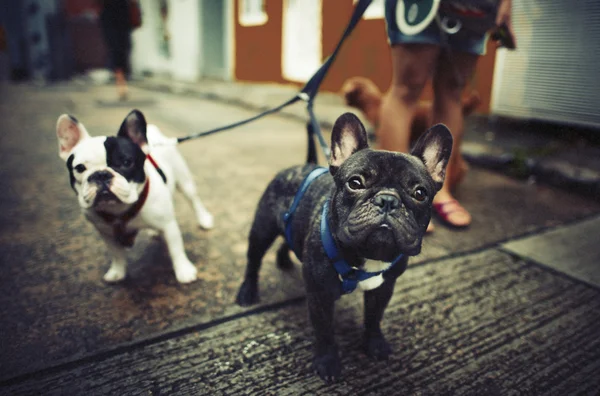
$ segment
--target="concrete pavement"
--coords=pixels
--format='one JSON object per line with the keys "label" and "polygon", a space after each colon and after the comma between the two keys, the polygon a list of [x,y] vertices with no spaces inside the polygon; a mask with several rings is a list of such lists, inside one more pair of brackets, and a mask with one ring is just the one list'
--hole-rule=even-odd
{"label": "concrete pavement", "polygon": [[[101,279],[109,260],[93,229],[85,222],[76,207],[63,162],[57,157],[54,127],[58,115],[66,111],[78,117],[92,134],[114,134],[130,106],[99,106],[97,101],[112,102],[112,87],[66,84],[43,88],[4,85],[0,87],[0,152],[4,163],[0,170],[0,250],[3,272],[0,282],[0,356],[0,394],[535,394],[597,394],[600,390],[600,290],[595,280],[600,249],[594,237],[600,228],[600,202],[572,191],[524,181],[474,167],[457,194],[475,219],[468,231],[454,232],[439,226],[426,238],[422,254],[412,259],[406,274],[400,279],[382,327],[395,352],[389,362],[371,362],[360,350],[362,304],[359,294],[344,297],[337,306],[336,331],[345,371],[340,383],[328,386],[313,375],[309,365],[312,337],[307,318],[300,271],[281,272],[275,268],[273,250],[265,259],[261,279],[261,304],[244,310],[233,303],[244,269],[246,238],[256,203],[269,178],[280,168],[304,161],[306,147],[302,105],[297,105],[282,116],[274,115],[241,128],[180,145],[199,186],[201,198],[215,216],[216,229],[202,232],[196,225],[187,202],[177,194],[176,206],[188,254],[199,270],[199,281],[183,286],[176,283],[164,245],[143,233],[130,253],[128,279],[121,285],[105,285]],[[132,88],[132,104],[140,104],[140,109],[169,136],[180,136],[225,124],[256,114],[250,109],[181,92],[177,94]],[[317,104],[318,115],[343,112],[333,97],[331,105]],[[285,96],[275,86],[264,97]],[[538,247],[532,252],[525,249],[535,243]]]}

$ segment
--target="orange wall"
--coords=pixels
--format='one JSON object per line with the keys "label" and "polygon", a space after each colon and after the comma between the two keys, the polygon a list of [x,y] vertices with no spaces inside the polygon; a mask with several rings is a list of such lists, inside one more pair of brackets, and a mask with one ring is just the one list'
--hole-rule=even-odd
{"label": "orange wall", "polygon": [[[385,24],[383,19],[362,19],[357,25],[355,29],[345,42],[323,83],[322,89],[329,91],[338,91],[346,79],[355,76],[364,76],[371,79],[383,90],[387,89],[391,80],[391,61],[389,47],[385,30]],[[323,5],[323,53],[324,59],[333,51],[351,17],[353,10],[353,0],[338,0],[330,1],[324,0]]]}
{"label": "orange wall", "polygon": [[269,19],[264,25],[256,26],[239,26],[239,0],[236,0],[234,5],[235,25],[235,79],[245,81],[270,82],[283,83],[281,60],[282,54],[282,22],[283,0],[265,0],[265,9]]}
{"label": "orange wall", "polygon": [[[391,81],[391,57],[383,19],[362,19],[344,44],[321,87],[323,91],[338,92],[346,79],[355,76],[364,76],[370,78],[383,91],[387,90]],[[265,0],[268,19],[266,25],[246,27],[238,25],[238,0],[236,0],[235,8],[236,28],[235,79],[244,81],[286,83],[299,84],[288,81],[282,77],[281,57],[282,53],[282,22],[283,0]],[[322,22],[323,60],[333,51],[351,16],[353,9],[353,0],[322,0],[323,16]],[[485,113],[489,112],[495,55],[495,44],[490,42],[486,55],[480,58],[472,86],[479,92],[482,102],[477,111]],[[423,95],[423,100],[432,100],[432,86],[428,86]]]}

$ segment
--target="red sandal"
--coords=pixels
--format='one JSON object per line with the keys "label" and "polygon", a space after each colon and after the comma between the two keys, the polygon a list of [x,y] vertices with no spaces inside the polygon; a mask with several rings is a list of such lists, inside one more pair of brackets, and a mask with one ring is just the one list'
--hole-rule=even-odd
{"label": "red sandal", "polygon": [[452,199],[447,201],[439,203],[433,203],[433,211],[437,218],[443,223],[447,226],[457,229],[463,229],[467,228],[470,224],[470,219],[467,224],[458,224],[454,223],[449,220],[449,216],[454,213],[463,212],[470,216],[466,209],[459,204],[457,200]]}

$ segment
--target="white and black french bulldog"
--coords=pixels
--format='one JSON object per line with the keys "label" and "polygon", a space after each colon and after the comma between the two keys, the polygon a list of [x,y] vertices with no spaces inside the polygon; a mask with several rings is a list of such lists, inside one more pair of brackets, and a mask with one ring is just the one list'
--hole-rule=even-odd
{"label": "white and black french bulldog", "polygon": [[185,253],[182,236],[175,215],[172,195],[176,186],[183,192],[194,208],[199,225],[207,230],[213,227],[213,218],[198,197],[193,177],[185,161],[177,149],[160,131],[155,125],[148,125],[142,113],[136,109],[127,115],[116,136],[90,136],[83,124],[71,115],[61,115],[58,119],[56,129],[60,157],[66,161],[72,188],[77,195],[78,203],[86,217],[99,232],[112,256],[111,266],[103,279],[108,282],[122,281],[126,275],[126,247],[131,247],[139,230],[147,227],[162,235],[167,245],[177,280],[181,283],[193,282],[197,277],[197,271]]}
{"label": "white and black french bulldog", "polygon": [[332,381],[341,374],[341,365],[334,339],[333,319],[335,302],[340,296],[357,288],[364,291],[365,346],[367,354],[377,359],[386,359],[392,350],[380,330],[380,322],[392,294],[396,278],[405,271],[409,257],[420,253],[422,240],[431,215],[432,199],[444,182],[446,168],[452,149],[453,139],[448,129],[440,124],[433,127],[423,135],[409,154],[369,149],[365,129],[357,117],[349,112],[337,118],[332,133],[332,152],[328,172],[313,165],[298,166],[281,171],[268,186],[259,203],[250,233],[245,278],[237,296],[237,303],[245,307],[258,302],[258,275],[263,255],[278,235],[283,235],[286,241],[277,253],[278,266],[285,267],[291,265],[289,254],[290,247],[302,263],[309,313],[316,339],[313,364],[318,374],[326,381]]}

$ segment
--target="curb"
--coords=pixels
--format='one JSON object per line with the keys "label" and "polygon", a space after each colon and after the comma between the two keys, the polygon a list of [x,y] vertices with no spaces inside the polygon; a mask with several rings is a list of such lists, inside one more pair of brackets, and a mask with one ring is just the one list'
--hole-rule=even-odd
{"label": "curb", "polygon": [[474,147],[478,143],[464,142],[462,152],[465,159],[472,165],[498,172],[520,179],[532,179],[536,182],[576,192],[600,201],[600,171],[577,165],[554,156],[537,157],[531,156],[520,156],[514,153],[491,146],[479,145],[484,147]]}

